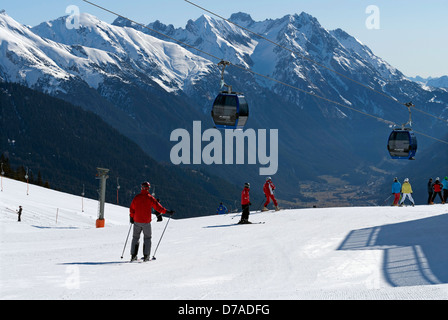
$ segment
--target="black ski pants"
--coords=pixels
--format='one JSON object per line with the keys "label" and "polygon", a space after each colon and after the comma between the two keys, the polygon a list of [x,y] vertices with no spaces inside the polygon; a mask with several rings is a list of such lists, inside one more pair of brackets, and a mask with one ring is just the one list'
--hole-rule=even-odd
{"label": "black ski pants", "polygon": [[248,220],[249,218],[250,209],[250,205],[248,204],[246,205],[242,205],[242,213],[241,220]]}
{"label": "black ski pants", "polygon": [[432,201],[433,203],[436,197],[436,195],[440,195],[439,196],[442,202],[444,202],[443,195],[442,197],[442,192],[440,191],[438,192],[434,192],[433,194]]}
{"label": "black ski pants", "polygon": [[428,199],[427,203],[430,204],[432,201],[433,192],[428,192]]}

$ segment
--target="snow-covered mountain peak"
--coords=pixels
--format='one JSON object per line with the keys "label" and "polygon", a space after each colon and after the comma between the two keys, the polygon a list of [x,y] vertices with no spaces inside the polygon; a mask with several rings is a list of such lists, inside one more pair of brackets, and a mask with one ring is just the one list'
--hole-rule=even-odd
{"label": "snow-covered mountain peak", "polygon": [[[375,55],[361,42],[340,29],[329,31],[322,26],[316,18],[305,12],[289,14],[277,19],[267,19],[263,21],[254,21],[248,13],[238,12],[231,15],[230,22],[213,17],[205,14],[194,20],[189,20],[184,28],[175,28],[171,25],[166,25],[159,21],[148,24],[149,28],[184,42],[212,55],[252,69],[258,72],[269,75],[289,83],[303,82],[307,82],[309,87],[314,87],[313,83],[325,82],[326,77],[335,77],[335,74],[324,75],[307,61],[300,59],[300,56],[309,57],[313,60],[325,65],[332,69],[336,67],[339,71],[353,73],[357,76],[361,69],[365,70],[366,66],[379,77],[388,79],[397,75],[397,70]],[[161,35],[121,18],[114,20],[114,26],[130,27],[165,41],[171,41]],[[265,37],[299,54],[295,55],[274,45],[235,25],[239,25]],[[185,47],[194,54],[198,54],[209,60],[210,56]],[[357,59],[352,59],[353,54]]]}
{"label": "snow-covered mountain peak", "polygon": [[105,28],[108,24],[102,21],[98,18],[88,13],[82,12],[78,17],[76,22],[80,25],[76,26],[70,26],[75,22],[70,19],[70,16],[63,16],[56,19],[44,22],[32,28],[35,31],[42,31],[52,27],[53,31],[54,32],[58,31],[62,34],[72,32],[73,33],[86,28],[89,28],[90,30],[98,28]]}
{"label": "snow-covered mountain peak", "polygon": [[4,9],[1,13],[0,11],[0,26],[2,29],[10,29],[8,30],[14,29],[18,30],[16,29],[26,28],[25,26],[21,24],[16,21],[11,17],[7,14],[5,10]]}
{"label": "snow-covered mountain peak", "polygon": [[[310,15],[304,12],[303,12],[299,14],[288,14],[279,19],[271,20],[265,20],[271,23],[265,24],[266,28],[265,33],[272,33],[271,29],[276,31],[281,33],[280,34],[286,30],[295,30],[304,33],[308,34],[309,37],[313,31],[319,33],[326,30],[321,26],[317,19]],[[258,24],[263,24],[262,22]]]}
{"label": "snow-covered mountain peak", "polygon": [[248,27],[249,26],[255,22],[249,14],[242,12],[237,12],[239,13],[235,13],[230,16],[229,20],[235,23],[244,27]]}
{"label": "snow-covered mountain peak", "polygon": [[[193,46],[212,55],[275,77],[293,84],[305,81],[310,87],[325,78],[320,72],[298,57],[306,56],[333,69],[335,61],[345,72],[353,72],[369,65],[386,79],[396,74],[396,70],[377,57],[359,41],[342,30],[329,31],[322,27],[316,18],[304,12],[286,15],[279,19],[260,21],[254,21],[248,13],[239,12],[231,15],[230,19],[233,23],[212,17],[205,14],[194,20],[189,20],[184,28],[176,28],[172,25],[166,25],[158,20],[149,24],[147,28],[122,18],[117,18],[113,24],[109,24],[88,13],[82,13],[79,18],[79,28],[67,28],[67,16],[43,23],[30,29],[18,23],[3,13],[0,20],[6,29],[13,29],[44,46],[67,52],[63,54],[50,54],[48,65],[54,64],[62,70],[60,78],[79,76],[93,88],[97,88],[105,77],[145,81],[135,75],[142,71],[168,91],[175,91],[181,89],[190,81],[210,72],[210,65],[216,62],[207,54],[200,53],[188,47],[182,48],[178,43],[149,30],[151,29]],[[295,55],[253,35],[233,24],[238,24],[266,37],[300,54]],[[45,53],[54,50],[46,48]],[[355,60],[350,58],[356,56]]]}
{"label": "snow-covered mountain peak", "polygon": [[418,83],[422,85],[423,86],[428,86],[447,89],[448,87],[448,76],[443,76],[434,78],[432,77],[424,78],[420,76],[412,77],[408,77],[409,79]]}
{"label": "snow-covered mountain peak", "polygon": [[79,17],[79,26],[75,28],[67,28],[67,16],[61,17],[57,19],[39,24],[38,26],[32,28],[33,32],[40,35],[42,37],[50,39],[57,42],[69,45],[77,45],[81,44],[84,46],[117,52],[117,48],[110,50],[111,46],[112,46],[117,34],[125,34],[121,32],[122,28],[113,26],[102,21],[96,17],[87,13],[81,13]]}
{"label": "snow-covered mountain peak", "polygon": [[313,24],[317,26],[322,27],[318,20],[313,16],[305,12],[301,12],[300,14],[295,14],[293,15],[297,22],[305,24]]}
{"label": "snow-covered mountain peak", "polygon": [[[159,21],[148,24],[149,28],[170,36],[195,47],[214,56],[228,60],[234,63],[243,65],[249,67],[252,63],[249,57],[256,45],[257,41],[253,40],[246,32],[233,24],[226,21],[214,18],[205,14],[194,20],[189,20],[184,28],[180,28],[174,29],[174,27],[165,25]],[[148,30],[144,30],[144,32],[155,36],[163,40],[167,40],[159,34],[153,33]],[[204,55],[196,51],[192,51],[196,54],[202,55],[205,59],[210,59],[210,55]]]}
{"label": "snow-covered mountain peak", "polygon": [[117,17],[112,23],[113,26],[124,27],[129,27],[142,31],[142,26],[125,18],[121,17]]}
{"label": "snow-covered mountain peak", "polygon": [[0,60],[0,77],[7,81],[17,82],[32,87],[38,86],[47,92],[53,92],[61,89],[61,84],[53,80],[57,79],[65,81],[75,79],[82,80],[95,89],[107,79],[120,79],[124,81],[143,81],[147,78],[156,82],[168,91],[174,91],[182,89],[187,79],[194,79],[200,74],[209,72],[210,62],[188,51],[176,44],[163,41],[129,27],[121,27],[108,24],[89,14],[83,12],[79,19],[79,28],[67,28],[67,17],[63,17],[50,21],[42,23],[31,29],[19,23],[4,13],[0,17],[0,37],[2,41],[0,51],[5,59]]}
{"label": "snow-covered mountain peak", "polygon": [[[70,60],[70,56],[65,47],[42,38],[35,34],[27,27],[19,23],[5,13],[5,12],[0,15],[0,55],[2,58],[0,61],[0,77],[6,81],[17,82],[32,87],[39,86],[44,91],[50,92],[54,90],[50,87],[60,84],[60,81],[68,80],[71,76],[64,69],[60,67],[56,61],[49,56],[52,56],[60,60]],[[56,91],[61,89],[59,87]]]}
{"label": "snow-covered mountain peak", "polygon": [[133,78],[137,81],[143,81],[141,77],[135,78],[142,71],[168,91],[175,91],[183,88],[184,81],[208,70],[209,62],[184,49],[177,44],[161,40],[140,31],[142,27],[135,29],[135,24],[126,24],[130,26],[121,26],[126,20],[122,19],[114,21],[114,24],[108,24],[89,14],[81,14],[80,19],[80,27],[76,29],[66,30],[63,17],[49,23],[44,23],[32,29],[33,31],[44,37],[72,46],[79,45],[98,49],[116,61],[109,77]]}

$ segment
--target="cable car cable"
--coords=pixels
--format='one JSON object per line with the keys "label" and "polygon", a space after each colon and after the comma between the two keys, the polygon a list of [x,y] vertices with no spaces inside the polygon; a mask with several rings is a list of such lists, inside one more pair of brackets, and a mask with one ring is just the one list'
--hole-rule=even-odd
{"label": "cable car cable", "polygon": [[[272,44],[290,52],[308,61],[313,63],[334,73],[346,79],[366,88],[387,98],[404,106],[406,106],[406,103],[401,103],[395,98],[360,82],[349,77],[316,61],[310,58],[305,56],[297,51],[295,51],[287,47],[269,39],[268,38],[240,25],[228,19],[221,16],[220,15],[205,8],[188,0],[183,0],[186,2],[198,8],[219,18],[227,22],[236,26],[241,29],[246,31]],[[442,121],[448,122],[448,120],[431,114],[419,109],[414,106],[415,110]],[[382,80],[386,82],[390,81],[383,80]]]}
{"label": "cable car cable", "polygon": [[[342,107],[347,108],[365,115],[374,118],[387,124],[397,126],[397,124],[391,121],[386,120],[351,107],[316,94],[299,88],[284,82],[254,71],[248,68],[226,61],[230,65],[234,67],[238,68],[269,80],[273,81],[304,93],[326,101],[333,103]],[[129,21],[156,33],[179,43],[202,53],[220,61],[224,61],[224,60],[214,55],[181,41],[157,31],[141,23],[139,23],[131,19],[117,13],[87,0],[83,0],[83,1],[112,14]]]}
{"label": "cable car cable", "polygon": [[155,30],[141,23],[135,21],[122,15],[108,9],[92,2],[87,0],[81,0],[102,10],[110,13],[142,27],[154,32],[158,34],[174,41],[185,46],[198,51],[215,59],[220,60],[224,60],[214,55],[197,48],[184,42],[169,36],[165,34]]}
{"label": "cable car cable", "polygon": [[[385,123],[390,125],[399,126],[393,122],[371,114],[361,111],[357,109],[330,99],[324,97],[319,95],[312,92],[307,91],[281,81],[262,74],[254,71],[248,68],[229,62],[229,65],[243,70],[264,78],[270,80],[304,93],[326,101],[340,106],[351,110]],[[204,54],[213,58],[220,61],[225,60],[218,57],[203,50],[197,48],[184,42],[169,36],[165,34],[155,30],[141,23],[139,23],[133,20],[90,1],[86,0],[81,0],[87,3],[100,9],[136,24],[140,26],[172,40]],[[421,134],[427,137],[443,143],[448,144],[448,141],[441,140],[430,136],[426,134],[423,134],[414,130],[414,132]]]}
{"label": "cable car cable", "polygon": [[354,82],[368,89],[383,95],[383,96],[396,102],[398,102],[396,99],[382,92],[376,90],[362,83],[348,77],[339,72],[324,65],[310,58],[303,55],[297,51],[295,51],[283,45],[277,43],[271,40],[266,37],[255,32],[249,29],[239,25],[226,18],[223,17],[211,11],[192,2],[188,0],[183,0],[186,2],[221,19],[238,27],[239,28],[244,30],[264,40],[269,42],[274,45],[279,47],[292,53],[319,66],[337,74],[342,77]]}

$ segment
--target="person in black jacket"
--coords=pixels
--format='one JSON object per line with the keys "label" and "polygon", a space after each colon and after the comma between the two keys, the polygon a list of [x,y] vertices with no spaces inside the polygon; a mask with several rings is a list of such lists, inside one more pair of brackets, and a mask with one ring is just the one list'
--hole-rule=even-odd
{"label": "person in black jacket", "polygon": [[432,178],[430,178],[427,185],[428,199],[427,203],[430,204],[431,204],[432,200],[433,192],[433,182]]}
{"label": "person in black jacket", "polygon": [[17,211],[18,217],[18,222],[21,222],[22,206],[19,206],[19,210]]}

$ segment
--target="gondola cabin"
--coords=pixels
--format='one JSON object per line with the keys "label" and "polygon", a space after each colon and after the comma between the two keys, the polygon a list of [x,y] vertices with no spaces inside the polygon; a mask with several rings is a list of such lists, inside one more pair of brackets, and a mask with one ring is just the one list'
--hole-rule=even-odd
{"label": "gondola cabin", "polygon": [[402,159],[415,160],[415,156],[417,148],[417,140],[415,135],[411,128],[405,128],[403,129],[394,129],[390,134],[387,147],[389,152],[392,159]]}
{"label": "gondola cabin", "polygon": [[243,94],[236,93],[220,92],[214,101],[211,113],[216,128],[221,129],[243,129],[248,119],[249,113],[249,107],[247,103]]}

